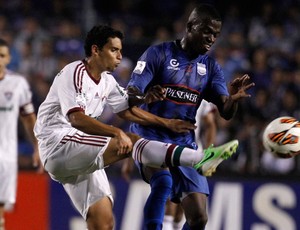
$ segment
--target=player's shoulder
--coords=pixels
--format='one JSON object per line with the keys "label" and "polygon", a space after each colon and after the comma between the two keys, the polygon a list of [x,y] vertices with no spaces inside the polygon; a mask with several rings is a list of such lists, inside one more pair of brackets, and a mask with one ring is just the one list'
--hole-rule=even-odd
{"label": "player's shoulder", "polygon": [[101,78],[107,80],[105,81],[113,82],[111,83],[116,82],[116,80],[112,73],[108,71],[104,71],[101,75]]}
{"label": "player's shoulder", "polygon": [[79,75],[77,74],[81,75],[81,71],[85,69],[85,67],[83,61],[79,60],[78,60],[69,63],[63,67],[61,71],[57,74],[57,77],[63,77],[67,75],[68,76]]}
{"label": "player's shoulder", "polygon": [[63,70],[67,70],[69,71],[73,70],[73,71],[77,69],[77,68],[81,68],[84,67],[84,64],[82,60],[78,60],[74,61],[70,63],[65,66],[64,66]]}

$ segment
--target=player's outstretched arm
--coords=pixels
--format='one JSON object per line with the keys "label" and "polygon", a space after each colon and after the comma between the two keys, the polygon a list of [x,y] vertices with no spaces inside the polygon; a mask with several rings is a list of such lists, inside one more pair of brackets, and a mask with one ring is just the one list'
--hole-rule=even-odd
{"label": "player's outstretched arm", "polygon": [[196,127],[195,125],[187,121],[185,121],[178,119],[168,119],[160,117],[134,106],[126,110],[119,113],[118,114],[121,118],[146,126],[151,125],[163,127],[171,130],[174,132],[181,133],[188,132],[195,129]]}
{"label": "player's outstretched arm", "polygon": [[154,87],[149,88],[145,94],[140,91],[140,90],[133,86],[129,86],[127,89],[127,90],[129,97],[129,105],[132,106],[137,106],[145,103],[148,104],[149,104],[156,101],[161,101],[165,99],[166,89],[159,85],[152,86]]}
{"label": "player's outstretched arm", "polygon": [[255,86],[256,85],[252,82],[249,83],[250,77],[246,74],[241,77],[238,77],[233,80],[229,85],[228,90],[229,88],[229,97],[225,96],[221,96],[222,105],[218,107],[220,113],[223,118],[227,120],[231,119],[235,114],[237,110],[238,106],[238,102],[243,98],[248,98],[252,96],[246,92],[251,88]]}

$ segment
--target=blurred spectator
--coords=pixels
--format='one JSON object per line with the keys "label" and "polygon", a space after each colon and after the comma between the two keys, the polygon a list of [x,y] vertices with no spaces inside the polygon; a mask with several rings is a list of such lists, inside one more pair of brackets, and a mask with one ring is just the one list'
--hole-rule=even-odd
{"label": "blurred spectator", "polygon": [[42,43],[43,40],[48,39],[49,35],[42,27],[41,23],[37,18],[29,16],[23,19],[19,29],[20,31],[16,34],[15,41],[15,47],[20,51],[22,48],[24,43],[28,42],[29,41],[31,42],[33,55],[40,55]]}
{"label": "blurred spectator", "polygon": [[265,48],[263,47],[259,47],[256,49],[254,49],[251,59],[251,66],[250,75],[252,80],[256,85],[255,89],[256,88],[260,89],[261,88],[266,89],[270,86],[271,78],[270,74],[271,70],[268,61],[268,54]]}
{"label": "blurred spectator", "polygon": [[54,53],[54,49],[53,42],[51,39],[47,39],[42,41],[41,51],[39,56],[34,56],[32,60],[31,59],[32,69],[31,73],[42,78],[46,81],[50,83],[51,83],[57,72],[58,67],[57,66],[57,58]]}
{"label": "blurred spectator", "polygon": [[83,55],[83,46],[81,36],[81,32],[82,32],[79,26],[73,22],[69,20],[66,19],[61,21],[60,22],[57,28],[54,45],[54,48],[57,55],[64,55],[68,56],[71,60],[75,60],[80,59]]}
{"label": "blurred spectator", "polygon": [[162,42],[167,41],[171,39],[171,35],[169,30],[167,30],[169,29],[163,26],[161,26],[157,28],[155,36],[153,42],[152,40],[152,44],[158,44]]}

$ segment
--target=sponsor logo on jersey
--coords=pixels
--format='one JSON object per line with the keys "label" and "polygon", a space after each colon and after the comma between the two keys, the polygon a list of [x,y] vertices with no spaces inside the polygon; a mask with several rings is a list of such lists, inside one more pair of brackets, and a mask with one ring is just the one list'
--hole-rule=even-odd
{"label": "sponsor logo on jersey", "polygon": [[120,94],[120,95],[124,97],[126,94],[126,90],[125,92],[124,88],[117,84],[116,87]]}
{"label": "sponsor logo on jersey", "polygon": [[197,63],[197,73],[202,76],[205,75],[206,75],[206,65],[202,63]]}
{"label": "sponsor logo on jersey", "polygon": [[94,99],[100,99],[99,93],[97,91],[94,97]]}
{"label": "sponsor logo on jersey", "polygon": [[85,110],[86,108],[86,104],[87,102],[85,93],[77,93],[76,96],[76,102],[80,107],[81,108]]}
{"label": "sponsor logo on jersey", "polygon": [[132,71],[137,74],[141,74],[145,68],[146,64],[146,62],[144,61],[138,61],[136,66],[134,70]]}
{"label": "sponsor logo on jersey", "polygon": [[0,107],[0,111],[3,112],[8,111],[12,111],[13,110],[13,106],[9,106],[11,107]]}
{"label": "sponsor logo on jersey", "polygon": [[178,61],[175,59],[171,59],[170,62],[170,66],[167,67],[167,69],[175,70],[179,70],[181,68],[178,67],[179,65]]}
{"label": "sponsor logo on jersey", "polygon": [[176,85],[164,85],[164,86],[166,89],[166,99],[178,104],[182,104],[197,105],[200,99],[200,94],[199,92],[184,86]]}

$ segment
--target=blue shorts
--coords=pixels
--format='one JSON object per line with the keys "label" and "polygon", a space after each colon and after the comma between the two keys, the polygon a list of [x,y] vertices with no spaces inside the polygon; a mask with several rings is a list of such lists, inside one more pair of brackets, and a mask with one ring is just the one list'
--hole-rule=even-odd
{"label": "blue shorts", "polygon": [[179,203],[184,194],[186,194],[194,192],[209,195],[209,188],[207,180],[207,178],[201,175],[193,168],[191,167],[180,166],[176,167],[170,167],[169,169],[171,173],[173,181],[172,191],[171,194],[171,200],[176,203]]}

